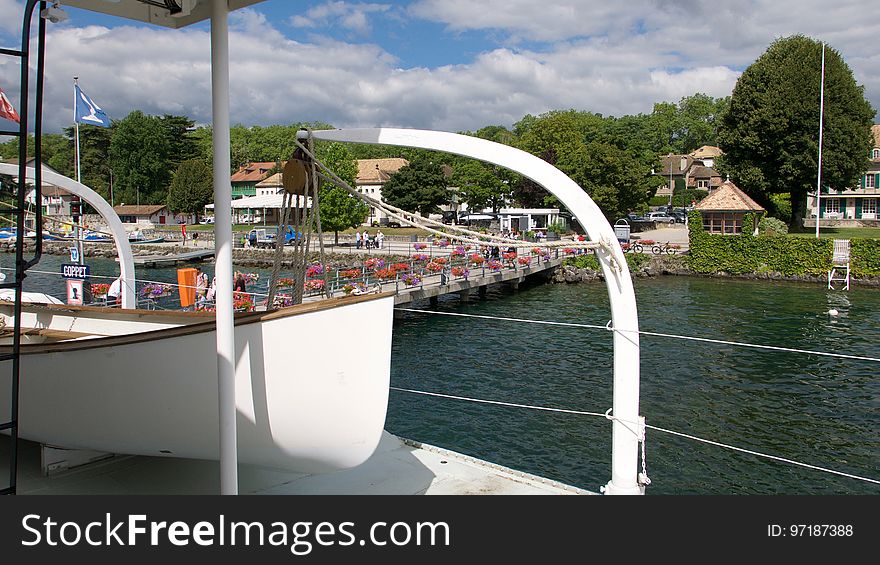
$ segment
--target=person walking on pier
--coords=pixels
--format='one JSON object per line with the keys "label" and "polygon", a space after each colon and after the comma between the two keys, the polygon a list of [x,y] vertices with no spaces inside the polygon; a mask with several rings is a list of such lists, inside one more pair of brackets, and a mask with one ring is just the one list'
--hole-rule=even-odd
{"label": "person walking on pier", "polygon": [[376,240],[377,246],[376,244],[377,249],[382,249],[384,240],[384,234],[379,230],[376,235]]}
{"label": "person walking on pier", "polygon": [[356,249],[360,249],[362,244],[362,237],[360,231],[358,230],[355,235]]}

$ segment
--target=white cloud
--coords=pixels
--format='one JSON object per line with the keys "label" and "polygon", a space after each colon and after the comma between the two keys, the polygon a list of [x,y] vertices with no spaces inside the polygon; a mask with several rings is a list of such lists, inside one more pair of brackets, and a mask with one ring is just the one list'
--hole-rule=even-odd
{"label": "white cloud", "polygon": [[288,22],[295,27],[316,27],[331,24],[338,25],[346,29],[365,35],[371,31],[371,25],[367,14],[387,12],[390,6],[386,4],[366,3],[352,3],[341,1],[332,1],[314,7],[308,10],[305,15],[293,15]]}
{"label": "white cloud", "polygon": [[23,2],[16,0],[0,0],[0,14],[3,14],[0,18],[0,32],[11,34],[15,37],[20,37],[22,25],[22,21],[24,6]]}
{"label": "white cloud", "polygon": [[[802,22],[803,33],[827,40],[841,52],[876,109],[880,107],[880,57],[867,39],[878,30],[845,0],[839,11],[819,10],[812,4],[812,19],[787,5],[764,5],[758,0],[709,9],[703,1],[678,2],[668,9],[665,2],[641,2],[647,17],[638,34],[608,28],[601,33],[557,40],[538,49],[500,47],[477,54],[466,64],[400,69],[397,57],[374,44],[356,44],[317,37],[303,43],[286,38],[257,10],[240,10],[231,17],[231,108],[233,124],[260,125],[322,120],[341,127],[396,126],[471,131],[490,124],[511,125],[525,115],[570,108],[617,116],[650,112],[655,102],[676,101],[700,91],[719,98],[730,94],[739,72],[761,54],[775,37],[792,34],[796,29],[774,24],[788,18]],[[209,33],[199,28],[173,30],[151,27],[52,26],[49,31],[44,112],[47,132],[70,125],[72,76],[79,75],[82,88],[116,120],[136,109],[149,113],[184,114],[201,123],[211,122],[210,45]],[[0,63],[0,84],[13,93],[18,85],[18,66]],[[426,36],[435,52],[458,48],[456,37]],[[346,2],[324,4],[326,14],[345,15]],[[520,26],[507,28],[525,38],[529,30],[525,17]],[[537,18],[539,12],[511,0],[514,6]],[[594,15],[594,24],[611,19],[600,9]],[[622,10],[621,21],[636,21],[630,9]]]}

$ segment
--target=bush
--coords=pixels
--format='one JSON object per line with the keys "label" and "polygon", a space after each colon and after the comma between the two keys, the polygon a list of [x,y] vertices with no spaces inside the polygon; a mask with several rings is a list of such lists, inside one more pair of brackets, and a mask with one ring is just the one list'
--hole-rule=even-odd
{"label": "bush", "polygon": [[[703,230],[701,216],[696,210],[689,214],[689,245],[688,262],[691,269],[698,273],[708,274],[724,272],[736,275],[777,272],[787,276],[811,275],[824,276],[832,267],[833,240],[827,239],[818,239],[779,235],[754,237],[747,233],[740,235],[728,235],[710,234]],[[851,263],[852,274],[857,277],[874,276],[880,275],[880,240],[851,238]]]}
{"label": "bush", "polygon": [[788,226],[780,219],[769,217],[765,217],[760,220],[758,228],[761,236],[770,236],[787,235],[788,231]]}
{"label": "bush", "polygon": [[566,231],[565,222],[561,220],[559,220],[550,224],[549,223],[547,230],[553,233],[560,234],[560,235]]}

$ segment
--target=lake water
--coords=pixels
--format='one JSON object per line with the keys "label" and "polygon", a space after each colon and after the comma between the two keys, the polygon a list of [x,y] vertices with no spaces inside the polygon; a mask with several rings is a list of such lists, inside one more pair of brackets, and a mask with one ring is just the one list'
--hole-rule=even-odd
{"label": "lake water", "polygon": [[[641,411],[649,425],[864,477],[880,479],[880,363],[641,336]],[[488,400],[602,413],[612,405],[611,333],[605,331],[403,312],[394,324],[391,386]],[[880,290],[856,288],[848,292],[830,292],[820,285],[668,276],[636,282],[641,330],[873,357],[880,357]],[[610,479],[610,422],[601,418],[487,405],[392,391],[386,428],[393,433],[595,491]],[[648,494],[878,494],[878,485],[756,457],[656,431],[647,430],[647,471],[653,482]],[[604,325],[610,317],[604,284],[524,285],[517,292],[504,288],[491,289],[485,299],[464,304],[452,297],[440,299],[438,311]],[[63,282],[56,276],[32,273],[25,288],[63,296]],[[142,279],[176,281],[173,269],[139,270]],[[94,274],[119,272],[113,261],[89,259]],[[62,257],[46,257],[36,269],[58,272]],[[339,328],[351,340],[370,327]],[[11,267],[11,256],[0,256],[1,267]],[[173,299],[163,299],[165,307],[174,307]]]}

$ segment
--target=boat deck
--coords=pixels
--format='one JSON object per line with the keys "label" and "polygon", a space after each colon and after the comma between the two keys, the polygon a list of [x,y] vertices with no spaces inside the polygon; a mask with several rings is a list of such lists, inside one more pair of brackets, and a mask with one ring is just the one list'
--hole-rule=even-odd
{"label": "boat deck", "polygon": [[[536,495],[595,494],[581,489],[479,460],[454,452],[401,439],[386,432],[373,456],[357,468],[320,475],[309,475],[241,466],[239,470],[239,492],[243,494],[298,495],[312,494],[455,495]],[[40,445],[22,440],[19,451],[18,494],[219,494],[218,462],[137,456],[116,456],[46,476],[40,470]],[[0,483],[7,484],[8,460],[8,440],[0,439]]]}

